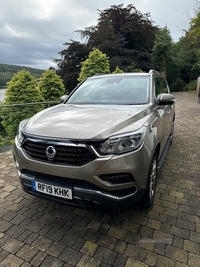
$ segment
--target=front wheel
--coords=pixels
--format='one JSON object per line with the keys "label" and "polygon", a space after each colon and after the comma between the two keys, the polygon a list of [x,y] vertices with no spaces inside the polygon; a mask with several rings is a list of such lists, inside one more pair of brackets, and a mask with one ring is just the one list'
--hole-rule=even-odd
{"label": "front wheel", "polygon": [[141,200],[141,204],[143,208],[148,208],[153,204],[155,196],[156,185],[157,181],[157,154],[155,153],[152,160],[151,166],[149,172],[148,178],[147,185],[146,189],[143,195]]}

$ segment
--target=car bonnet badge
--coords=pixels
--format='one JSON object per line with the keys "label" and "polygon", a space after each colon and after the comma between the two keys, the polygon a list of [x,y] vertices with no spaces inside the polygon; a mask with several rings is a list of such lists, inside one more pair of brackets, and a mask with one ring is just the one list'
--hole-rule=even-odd
{"label": "car bonnet badge", "polygon": [[46,149],[46,154],[48,158],[49,159],[53,159],[55,157],[56,153],[56,149],[52,146],[48,146]]}

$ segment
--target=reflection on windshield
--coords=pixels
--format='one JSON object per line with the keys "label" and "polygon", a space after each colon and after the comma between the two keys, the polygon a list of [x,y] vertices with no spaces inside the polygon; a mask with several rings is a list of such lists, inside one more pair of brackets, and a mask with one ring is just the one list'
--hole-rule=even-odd
{"label": "reflection on windshield", "polygon": [[104,104],[143,104],[148,103],[149,99],[149,77],[143,76],[132,76],[122,77],[124,76],[117,77],[111,76],[113,77],[101,77],[89,79],[82,83],[72,95],[68,98],[67,103],[72,104]]}

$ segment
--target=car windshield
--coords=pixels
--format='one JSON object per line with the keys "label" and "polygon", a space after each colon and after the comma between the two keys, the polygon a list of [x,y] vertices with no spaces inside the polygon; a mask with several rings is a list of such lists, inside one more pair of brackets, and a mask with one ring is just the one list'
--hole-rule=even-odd
{"label": "car windshield", "polygon": [[130,105],[134,104],[136,105],[141,104],[145,104],[149,102],[149,76],[129,76],[109,76],[101,77],[101,76],[88,79],[83,82],[69,97],[66,103],[71,104],[119,104],[126,105],[130,104]]}

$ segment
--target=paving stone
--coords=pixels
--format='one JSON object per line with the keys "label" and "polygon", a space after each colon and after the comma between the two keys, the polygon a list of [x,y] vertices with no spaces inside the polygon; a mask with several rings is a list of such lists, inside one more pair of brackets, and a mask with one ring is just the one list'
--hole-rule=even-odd
{"label": "paving stone", "polygon": [[170,233],[173,235],[175,235],[181,237],[185,239],[189,239],[189,230],[188,230],[181,228],[180,228],[176,226],[172,226],[171,229]]}
{"label": "paving stone", "polygon": [[101,223],[98,221],[94,220],[90,220],[90,221],[87,226],[87,228],[97,231],[98,231],[99,227],[100,229]]}
{"label": "paving stone", "polygon": [[173,246],[167,246],[165,255],[170,258],[180,262],[187,263],[188,254],[189,253],[181,249],[177,248]]}
{"label": "paving stone", "polygon": [[13,224],[10,223],[6,221],[2,220],[0,220],[0,232],[5,232],[10,228],[11,228]]}
{"label": "paving stone", "polygon": [[11,238],[11,239],[6,242],[6,243],[1,247],[5,250],[13,254],[15,254],[24,244],[23,242],[19,241],[16,239]]}
{"label": "paving stone", "polygon": [[59,256],[61,252],[65,249],[65,246],[61,244],[59,243],[61,242],[54,242],[48,249],[47,247],[46,253],[52,256],[57,257]]}
{"label": "paving stone", "polygon": [[189,240],[184,240],[184,250],[189,251],[187,252],[191,252],[195,254],[199,254],[200,250],[200,246],[199,243],[194,242]]}
{"label": "paving stone", "polygon": [[129,257],[129,258],[133,258],[136,261],[141,261],[143,262],[145,260],[147,252],[148,251],[140,247],[138,247],[134,245],[129,244],[126,249],[125,251],[125,255]]}
{"label": "paving stone", "polygon": [[38,249],[35,248],[29,245],[24,245],[17,253],[16,255],[21,259],[22,259],[28,262],[32,262],[31,261],[38,253],[39,252]]}
{"label": "paving stone", "polygon": [[63,261],[60,260],[51,256],[47,256],[42,262],[41,265],[38,266],[43,267],[52,266],[57,267],[62,267],[63,265]]}
{"label": "paving stone", "polygon": [[103,235],[101,235],[97,241],[97,245],[98,244],[105,247],[110,249],[114,249],[118,241],[117,239],[111,236]]}
{"label": "paving stone", "polygon": [[135,222],[125,220],[122,225],[121,227],[125,230],[128,230],[126,231],[124,231],[122,234],[121,238],[118,239],[126,238],[125,237],[125,236],[127,232],[128,231],[135,233],[138,233],[140,226],[138,223],[133,223]]}
{"label": "paving stone", "polygon": [[144,263],[139,261],[135,261],[134,259],[130,258],[129,257],[125,266],[126,267],[148,267],[148,265]]}
{"label": "paving stone", "polygon": [[175,265],[175,261],[169,258],[159,255],[158,258],[156,267],[174,267]]}
{"label": "paving stone", "polygon": [[111,226],[107,233],[108,235],[121,240],[124,240],[126,236],[127,232],[126,230],[113,226]]}
{"label": "paving stone", "polygon": [[[177,98],[176,105],[176,120],[173,144],[162,166],[158,171],[158,179],[157,190],[154,205],[147,210],[141,210],[135,205],[118,208],[111,208],[88,210],[68,206],[31,196],[22,191],[17,175],[11,150],[0,154],[0,267],[48,267],[52,266],[63,267],[136,267],[200,267],[200,224],[199,220],[200,214],[200,184],[199,177],[200,167],[199,163],[200,151],[196,149],[199,145],[199,127],[200,123],[199,108],[195,92],[185,92],[183,93],[175,93]],[[188,131],[193,132],[188,139]]]}
{"label": "paving stone", "polygon": [[70,248],[65,248],[59,256],[58,258],[61,260],[70,264],[73,266],[75,266],[80,259],[82,254],[79,252]]}
{"label": "paving stone", "polygon": [[47,254],[43,252],[39,252],[34,258],[31,262],[31,264],[35,267],[36,266],[37,267],[41,266],[47,256]]}
{"label": "paving stone", "polygon": [[151,266],[156,266],[156,264],[158,256],[155,252],[149,251],[148,250],[146,258],[145,263]]}
{"label": "paving stone", "polygon": [[123,241],[119,240],[116,245],[114,250],[120,254],[122,254],[123,255],[125,250],[127,246],[127,243]]}
{"label": "paving stone", "polygon": [[79,261],[76,266],[77,267],[84,267],[82,266],[89,267],[97,267],[102,266],[101,263],[101,261],[93,258],[87,255],[82,255],[81,259]]}
{"label": "paving stone", "polygon": [[72,248],[78,251],[80,251],[83,246],[85,242],[85,239],[81,238],[77,238],[72,246]]}
{"label": "paving stone", "polygon": [[9,255],[2,261],[0,266],[3,267],[20,267],[22,265],[23,261],[14,255],[11,254]]}
{"label": "paving stone", "polygon": [[86,235],[87,230],[88,229],[82,226],[78,225],[76,225],[76,224],[72,226],[68,232],[78,237],[84,237],[85,233]]}
{"label": "paving stone", "polygon": [[53,242],[53,241],[48,238],[47,238],[40,236],[32,243],[32,246],[44,252],[48,249]]}
{"label": "paving stone", "polygon": [[200,255],[195,254],[191,253],[189,253],[189,262],[188,260],[189,265],[191,265],[193,267],[199,267],[200,265]]}
{"label": "paving stone", "polygon": [[117,253],[111,250],[104,247],[99,247],[96,252],[94,256],[94,258],[98,259],[99,260],[104,263],[108,264],[113,265],[114,262],[117,256]]}
{"label": "paving stone", "polygon": [[127,257],[123,255],[118,254],[113,265],[111,266],[116,267],[118,267],[125,266],[127,262]]}
{"label": "paving stone", "polygon": [[98,247],[98,245],[92,242],[88,241],[86,241],[81,250],[81,252],[88,255],[89,256],[94,256],[95,253]]}
{"label": "paving stone", "polygon": [[161,222],[157,221],[158,220],[149,219],[147,225],[147,227],[149,227],[153,229],[159,230],[161,227]]}
{"label": "paving stone", "polygon": [[92,230],[88,230],[84,237],[86,239],[93,242],[96,242],[98,238],[99,238],[101,234],[100,233],[96,231],[91,229]]}

